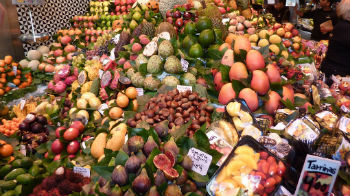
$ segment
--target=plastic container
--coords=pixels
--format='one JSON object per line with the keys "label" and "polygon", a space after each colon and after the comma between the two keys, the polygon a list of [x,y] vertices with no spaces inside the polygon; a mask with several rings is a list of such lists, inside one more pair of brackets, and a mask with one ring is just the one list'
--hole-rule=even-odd
{"label": "plastic container", "polygon": [[273,195],[278,189],[282,181],[282,177],[286,170],[285,163],[277,157],[271,153],[255,139],[249,136],[243,136],[226,160],[213,176],[206,187],[208,194],[212,196],[221,196],[226,195],[235,196],[242,192],[242,191],[248,195],[264,195],[265,192],[268,195]]}

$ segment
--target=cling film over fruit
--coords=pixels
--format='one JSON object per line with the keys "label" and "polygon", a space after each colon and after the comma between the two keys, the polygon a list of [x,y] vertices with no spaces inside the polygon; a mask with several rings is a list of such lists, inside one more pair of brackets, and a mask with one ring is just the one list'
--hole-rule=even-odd
{"label": "cling film over fruit", "polygon": [[207,185],[207,190],[209,194],[213,196],[236,195],[241,195],[241,194],[250,196],[261,195],[270,195],[274,193],[279,186],[282,180],[282,177],[286,171],[286,167],[284,163],[266,150],[263,146],[250,136],[244,136],[237,145],[226,160]]}

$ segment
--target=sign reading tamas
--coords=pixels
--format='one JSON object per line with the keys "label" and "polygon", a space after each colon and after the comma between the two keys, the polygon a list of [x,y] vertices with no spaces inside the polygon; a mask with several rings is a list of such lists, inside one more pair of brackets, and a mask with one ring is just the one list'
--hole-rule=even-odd
{"label": "sign reading tamas", "polygon": [[311,155],[307,155],[304,164],[303,169],[300,175],[295,195],[302,195],[306,196],[308,195],[329,196],[333,188],[334,183],[337,177],[338,171],[341,164],[339,161],[323,158],[316,156]]}

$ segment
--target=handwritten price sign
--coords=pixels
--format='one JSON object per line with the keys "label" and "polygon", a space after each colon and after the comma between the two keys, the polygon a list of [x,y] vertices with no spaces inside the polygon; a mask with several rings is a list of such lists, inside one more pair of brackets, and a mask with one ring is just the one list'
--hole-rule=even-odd
{"label": "handwritten price sign", "polygon": [[193,162],[192,170],[197,173],[201,175],[206,175],[210,165],[212,161],[212,156],[202,151],[195,148],[191,148],[188,153],[188,155],[191,159]]}

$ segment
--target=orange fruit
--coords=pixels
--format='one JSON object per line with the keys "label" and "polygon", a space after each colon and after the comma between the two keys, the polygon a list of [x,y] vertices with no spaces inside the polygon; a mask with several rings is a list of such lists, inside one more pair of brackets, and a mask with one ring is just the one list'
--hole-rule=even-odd
{"label": "orange fruit", "polygon": [[4,60],[0,60],[0,65],[1,67],[5,66],[5,64]]}
{"label": "orange fruit", "polygon": [[15,75],[17,76],[14,78],[19,79],[22,77],[20,75]]}
{"label": "orange fruit", "polygon": [[13,59],[12,56],[8,55],[9,56],[5,56],[4,60],[5,64],[10,64],[11,63]]}
{"label": "orange fruit", "polygon": [[5,145],[7,143],[3,140],[0,140],[0,146]]}
{"label": "orange fruit", "polygon": [[11,156],[9,161],[7,162],[10,163],[15,160],[14,156]]}
{"label": "orange fruit", "polygon": [[21,70],[18,70],[17,68],[17,75],[20,75],[21,74]]}
{"label": "orange fruit", "polygon": [[135,87],[128,87],[125,92],[126,96],[131,99],[135,99],[137,96],[137,91]]}
{"label": "orange fruit", "polygon": [[6,78],[0,78],[0,83],[6,83]]}
{"label": "orange fruit", "polygon": [[17,68],[18,64],[17,62],[12,62],[11,66],[12,64],[12,66],[16,66]]}
{"label": "orange fruit", "polygon": [[114,119],[115,120],[121,117],[122,117],[123,111],[120,107],[114,107],[110,109],[109,114],[110,118]]}
{"label": "orange fruit", "polygon": [[133,111],[135,111],[136,112],[138,108],[138,104],[137,99],[135,99],[132,101],[133,105]]}
{"label": "orange fruit", "polygon": [[129,99],[128,96],[127,96],[124,94],[119,94],[121,95],[117,96],[116,102],[119,107],[123,108],[127,107],[129,103]]}
{"label": "orange fruit", "polygon": [[3,96],[5,93],[6,92],[2,89],[0,89],[0,96]]}
{"label": "orange fruit", "polygon": [[4,86],[1,82],[0,84],[0,88],[1,90]]}
{"label": "orange fruit", "polygon": [[1,76],[1,78],[6,78],[6,74],[4,73],[2,73]]}
{"label": "orange fruit", "polygon": [[13,82],[15,85],[19,85],[20,84],[20,80],[16,78],[16,79],[13,80]]}
{"label": "orange fruit", "polygon": [[0,156],[5,157],[7,157],[13,154],[13,148],[10,144],[6,144],[0,147]]}
{"label": "orange fruit", "polygon": [[14,76],[16,74],[12,71],[8,72],[7,71],[7,75],[10,76]]}
{"label": "orange fruit", "polygon": [[2,67],[0,67],[0,71],[1,73],[5,72],[5,69]]}
{"label": "orange fruit", "polygon": [[7,86],[5,89],[6,93],[7,92],[11,90],[11,87]]}

